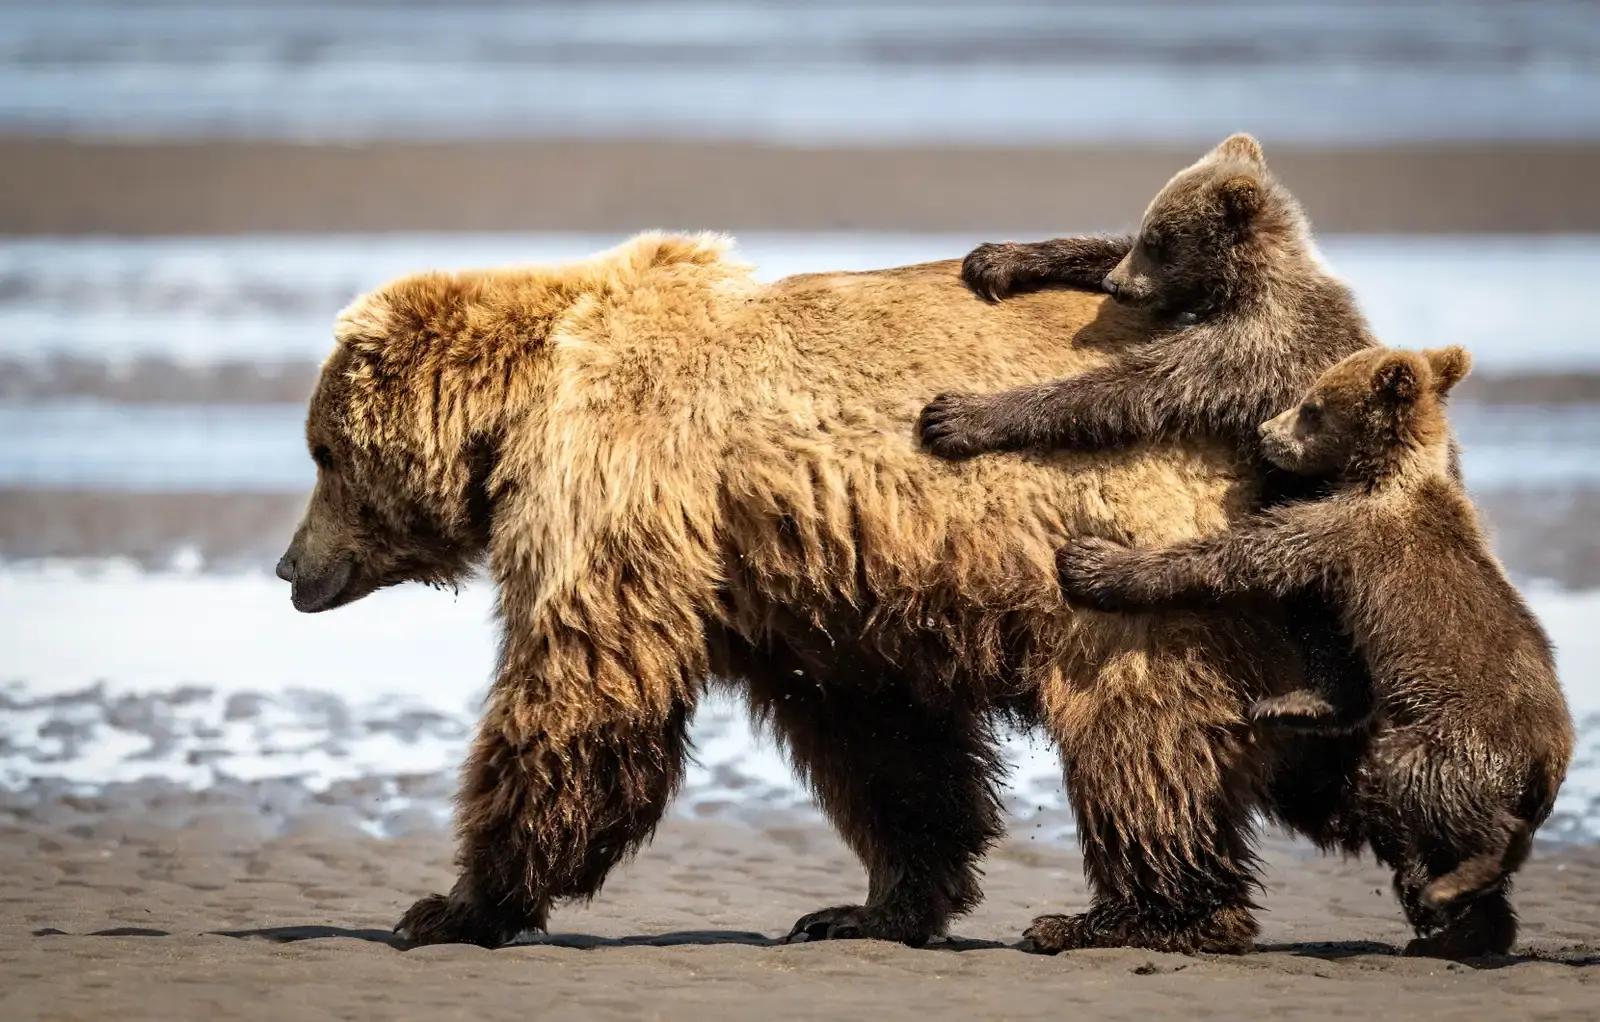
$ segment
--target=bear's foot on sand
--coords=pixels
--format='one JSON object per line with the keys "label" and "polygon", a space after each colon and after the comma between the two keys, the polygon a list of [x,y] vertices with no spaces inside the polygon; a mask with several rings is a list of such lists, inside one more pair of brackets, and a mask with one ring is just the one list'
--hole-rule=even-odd
{"label": "bear's foot on sand", "polygon": [[412,946],[454,943],[472,944],[487,948],[499,947],[509,942],[525,929],[541,927],[536,923],[512,923],[499,914],[483,912],[471,902],[458,897],[434,894],[418,900],[404,915],[394,929],[395,934]]}
{"label": "bear's foot on sand", "polygon": [[934,932],[923,922],[904,917],[887,908],[846,905],[820,910],[801,917],[784,939],[784,943],[839,939],[877,939],[894,941],[917,947],[925,945]]}
{"label": "bear's foot on sand", "polygon": [[1426,957],[1457,960],[1484,956],[1508,954],[1514,946],[1518,927],[1515,913],[1505,892],[1499,889],[1475,900],[1439,931],[1415,938],[1406,945],[1402,953],[1408,957]]}
{"label": "bear's foot on sand", "polygon": [[1248,906],[1225,907],[1185,925],[1166,917],[1142,913],[1129,906],[1100,906],[1078,915],[1045,915],[1035,918],[1023,935],[1022,948],[1036,953],[1051,954],[1082,948],[1138,947],[1151,950],[1191,954],[1196,953],[1243,954],[1253,950],[1258,927]]}

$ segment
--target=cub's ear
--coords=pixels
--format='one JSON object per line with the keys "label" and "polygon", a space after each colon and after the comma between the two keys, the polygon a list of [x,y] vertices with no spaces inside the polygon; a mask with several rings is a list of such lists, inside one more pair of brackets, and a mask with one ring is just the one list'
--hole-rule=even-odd
{"label": "cub's ear", "polygon": [[1372,380],[1372,392],[1380,402],[1397,407],[1412,404],[1420,393],[1419,373],[1420,367],[1415,356],[1405,352],[1392,352],[1383,356],[1374,369]]}
{"label": "cub's ear", "polygon": [[1227,159],[1239,160],[1264,167],[1264,153],[1258,141],[1252,136],[1246,133],[1236,133],[1231,135],[1212,150],[1212,157]]}
{"label": "cub's ear", "polygon": [[1223,180],[1216,188],[1228,220],[1239,227],[1250,223],[1260,209],[1262,198],[1261,184],[1254,175],[1240,174]]}
{"label": "cub's ear", "polygon": [[1472,363],[1470,352],[1456,344],[1442,348],[1428,349],[1422,352],[1429,364],[1434,378],[1434,390],[1442,396],[1446,394],[1470,372]]}

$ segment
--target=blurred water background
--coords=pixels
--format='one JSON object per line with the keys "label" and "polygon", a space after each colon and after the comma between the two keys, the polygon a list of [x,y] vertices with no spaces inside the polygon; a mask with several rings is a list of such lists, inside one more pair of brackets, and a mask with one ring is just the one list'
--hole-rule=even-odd
{"label": "blurred water background", "polygon": [[[1309,209],[1329,263],[1355,286],[1379,334],[1394,345],[1468,344],[1478,368],[1454,406],[1469,484],[1495,529],[1497,548],[1551,630],[1585,739],[1551,836],[1600,838],[1600,529],[1600,357],[1589,299],[1600,270],[1600,17],[1591,3],[688,4],[684,3],[66,3],[0,6],[0,355],[0,785],[24,802],[105,785],[273,785],[313,793],[365,781],[365,822],[385,833],[441,817],[493,651],[488,592],[387,591],[330,617],[295,616],[271,571],[313,474],[299,434],[304,402],[338,309],[360,292],[410,270],[578,258],[650,226],[733,230],[762,276],[958,257],[977,241],[1127,226],[1166,176],[1229,131],[1252,130]],[[701,759],[682,804],[687,812],[730,813],[807,804],[787,769],[726,700],[713,702],[696,726]],[[1054,756],[1017,737],[1012,810],[1064,824]]]}
{"label": "blurred water background", "polygon": [[738,137],[814,142],[1143,140],[1202,142],[1245,125],[1278,141],[1374,141],[1422,139],[1562,139],[1600,136],[1600,26],[1587,3],[1228,3],[1133,0],[1123,3],[809,3],[642,0],[588,3],[451,2],[120,3],[67,1],[10,5],[0,46],[0,129],[125,134],[276,136],[302,138],[572,135]]}

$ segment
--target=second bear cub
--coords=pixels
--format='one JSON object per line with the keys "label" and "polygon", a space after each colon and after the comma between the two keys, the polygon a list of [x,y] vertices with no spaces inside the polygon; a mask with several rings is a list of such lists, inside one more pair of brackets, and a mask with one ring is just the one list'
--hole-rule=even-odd
{"label": "second bear cub", "polygon": [[1503,573],[1450,466],[1451,450],[1442,399],[1470,366],[1466,351],[1453,347],[1420,353],[1367,349],[1325,372],[1299,404],[1260,426],[1264,456],[1287,471],[1338,479],[1338,489],[1322,499],[1279,506],[1226,533],[1160,550],[1133,550],[1084,539],[1063,549],[1058,559],[1064,593],[1074,602],[1104,609],[1156,609],[1212,603],[1241,595],[1284,595],[1315,586],[1329,592],[1370,671],[1379,707],[1373,747],[1359,780],[1361,809],[1381,831],[1374,844],[1407,866],[1398,882],[1413,922],[1423,933],[1443,927],[1442,934],[1413,943],[1412,952],[1457,956],[1509,950],[1516,926],[1505,895],[1508,879],[1526,857],[1533,832],[1549,814],[1573,751],[1573,730],[1545,634]]}

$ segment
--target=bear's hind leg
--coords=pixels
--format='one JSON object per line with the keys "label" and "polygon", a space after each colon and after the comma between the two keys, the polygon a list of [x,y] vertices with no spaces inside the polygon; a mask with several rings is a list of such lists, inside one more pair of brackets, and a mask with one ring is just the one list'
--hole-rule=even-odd
{"label": "bear's hind leg", "polygon": [[[1172,952],[1244,953],[1252,949],[1257,931],[1252,896],[1259,887],[1249,827],[1251,810],[1260,799],[1262,779],[1234,684],[1207,663],[1212,654],[1180,635],[1163,641],[1149,638],[1159,655],[1097,657],[1100,678],[1087,685],[1066,684],[1044,694],[1044,722],[1063,749],[1067,786],[1075,814],[1093,901],[1086,913],[1039,917],[1025,934],[1025,944],[1046,954],[1083,947],[1133,946]],[[1164,688],[1152,696],[1151,684]]]}
{"label": "bear's hind leg", "polygon": [[978,863],[1003,829],[998,791],[1003,769],[987,721],[968,707],[921,705],[909,689],[881,679],[853,678],[820,686],[811,678],[780,671],[751,678],[752,703],[757,715],[769,721],[812,788],[822,808],[867,868],[869,884],[865,904],[832,907],[803,916],[791,929],[788,939],[877,938],[918,945],[944,932],[949,919],[970,910],[981,898]]}

